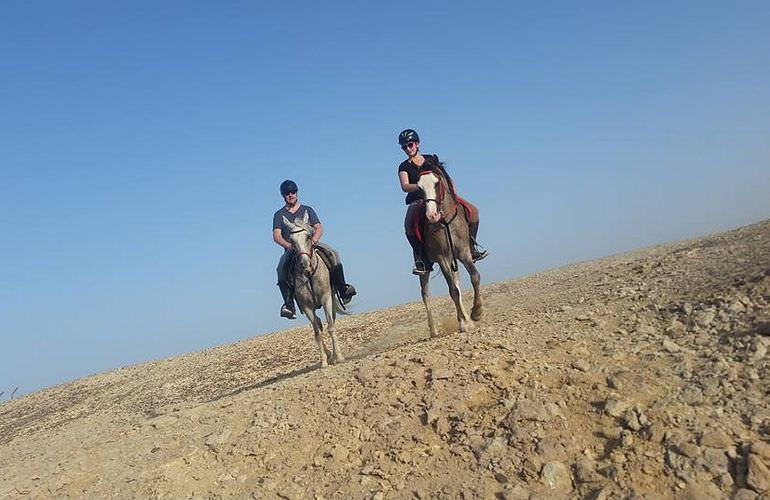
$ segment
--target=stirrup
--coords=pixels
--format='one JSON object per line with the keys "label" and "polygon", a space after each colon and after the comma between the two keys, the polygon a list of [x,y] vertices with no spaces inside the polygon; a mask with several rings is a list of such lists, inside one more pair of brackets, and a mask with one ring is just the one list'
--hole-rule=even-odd
{"label": "stirrup", "polygon": [[485,249],[473,248],[471,253],[473,262],[476,262],[481,260],[488,256],[488,251]]}
{"label": "stirrup", "polygon": [[343,292],[341,295],[343,304],[348,304],[357,293],[357,292],[354,286],[349,284],[345,284]]}
{"label": "stirrup", "polygon": [[289,308],[289,307],[284,304],[281,308],[280,312],[280,316],[289,319],[296,319],[296,313]]}
{"label": "stirrup", "polygon": [[417,260],[419,261],[415,261],[414,266],[412,270],[412,274],[419,276],[421,276],[429,273],[429,271],[426,267],[423,261]]}

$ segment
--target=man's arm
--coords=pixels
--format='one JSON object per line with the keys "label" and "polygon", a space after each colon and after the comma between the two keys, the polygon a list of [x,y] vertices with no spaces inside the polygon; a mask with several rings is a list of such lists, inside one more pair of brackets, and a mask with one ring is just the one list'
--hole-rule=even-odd
{"label": "man's arm", "polygon": [[317,243],[320,240],[323,233],[323,228],[321,223],[317,223],[313,226],[314,228],[314,232],[312,238],[313,243]]}
{"label": "man's arm", "polygon": [[282,236],[282,232],[280,228],[273,228],[273,238],[274,242],[283,248],[289,250],[293,249],[291,243],[287,242]]}

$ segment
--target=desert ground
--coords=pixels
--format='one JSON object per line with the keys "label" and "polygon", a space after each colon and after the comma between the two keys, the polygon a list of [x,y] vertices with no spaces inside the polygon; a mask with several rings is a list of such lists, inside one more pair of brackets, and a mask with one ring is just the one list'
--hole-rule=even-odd
{"label": "desert ground", "polygon": [[[770,220],[731,231],[581,263],[483,287],[485,315],[469,333],[458,333],[453,309],[446,295],[431,299],[442,334],[430,339],[422,302],[343,317],[337,332],[348,361],[320,370],[312,330],[303,319],[294,328],[199,352],[118,369],[3,402],[0,409],[0,498],[364,498],[368,499],[487,498],[499,499],[620,498],[770,498]],[[447,293],[442,277],[436,277],[432,287],[435,293]]]}

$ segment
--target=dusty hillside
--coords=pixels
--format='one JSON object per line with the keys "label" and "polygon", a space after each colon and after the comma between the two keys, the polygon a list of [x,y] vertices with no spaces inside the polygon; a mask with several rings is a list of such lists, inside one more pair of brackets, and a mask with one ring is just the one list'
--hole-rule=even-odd
{"label": "dusty hillside", "polygon": [[[0,497],[103,497],[404,498],[768,498],[770,479],[770,220],[723,234],[574,265],[485,287],[485,317],[470,334],[453,333],[453,322],[445,321],[443,336],[429,340],[421,302],[346,318],[338,324],[348,362],[323,370],[316,369],[317,353],[308,325],[198,353],[121,369],[36,393],[0,405]],[[441,317],[452,317],[446,297],[434,300]],[[436,278],[433,290],[444,294],[444,285]]]}

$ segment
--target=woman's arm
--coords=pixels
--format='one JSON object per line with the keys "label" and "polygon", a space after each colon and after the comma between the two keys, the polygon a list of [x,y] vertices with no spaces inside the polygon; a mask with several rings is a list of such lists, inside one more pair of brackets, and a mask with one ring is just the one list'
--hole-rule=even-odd
{"label": "woman's arm", "polygon": [[406,192],[410,192],[419,191],[419,188],[417,184],[410,184],[409,182],[408,173],[400,170],[399,174],[399,178],[402,191]]}

